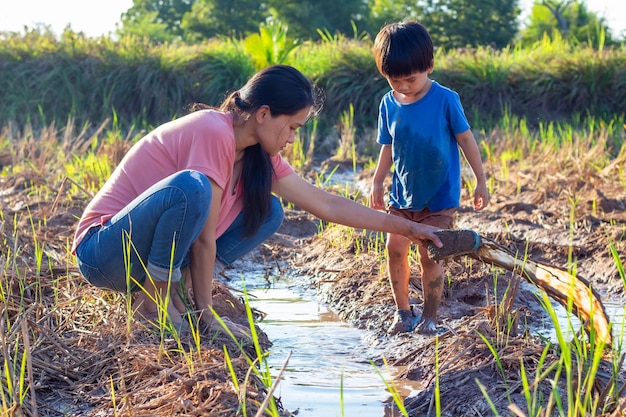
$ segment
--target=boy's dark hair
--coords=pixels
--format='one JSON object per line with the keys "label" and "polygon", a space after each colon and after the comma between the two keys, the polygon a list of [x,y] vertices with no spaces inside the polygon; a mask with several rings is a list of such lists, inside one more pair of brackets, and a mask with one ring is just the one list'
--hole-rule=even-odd
{"label": "boy's dark hair", "polygon": [[432,66],[434,58],[433,43],[428,32],[424,26],[416,22],[410,21],[387,24],[382,28],[376,37],[373,50],[378,71],[385,77],[401,77],[410,75],[416,72],[425,72]]}

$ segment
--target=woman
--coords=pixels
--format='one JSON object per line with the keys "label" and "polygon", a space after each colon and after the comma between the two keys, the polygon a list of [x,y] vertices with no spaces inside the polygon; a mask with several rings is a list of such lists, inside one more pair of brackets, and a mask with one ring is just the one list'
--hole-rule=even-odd
{"label": "woman", "polygon": [[[321,106],[313,86],[299,71],[290,66],[276,65],[267,68],[254,75],[241,89],[231,94],[218,109],[206,107],[158,127],[140,140],[132,147],[85,210],[78,225],[72,249],[76,256],[81,273],[92,285],[122,292],[144,288],[137,296],[135,307],[137,312],[149,319],[157,318],[158,308],[154,300],[168,300],[167,313],[172,323],[180,329],[186,325],[182,317],[182,306],[177,296],[166,297],[168,289],[176,288],[182,276],[181,268],[189,268],[195,306],[202,313],[212,306],[212,278],[216,260],[227,266],[253,249],[273,234],[282,223],[283,211],[278,196],[324,220],[355,227],[401,234],[413,241],[431,240],[440,245],[440,241],[433,233],[436,229],[373,210],[360,204],[317,188],[298,176],[279,153],[289,143],[293,143],[295,133]],[[199,315],[211,329],[221,330],[211,313]],[[244,329],[232,328],[239,333]]]}

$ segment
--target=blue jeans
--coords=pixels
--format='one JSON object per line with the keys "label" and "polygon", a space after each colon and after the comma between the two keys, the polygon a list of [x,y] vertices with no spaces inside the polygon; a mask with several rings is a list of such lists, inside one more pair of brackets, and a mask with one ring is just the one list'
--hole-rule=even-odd
{"label": "blue jeans", "polygon": [[[138,196],[104,225],[91,228],[76,249],[76,259],[82,275],[94,286],[124,292],[137,289],[128,276],[143,284],[148,273],[156,281],[180,281],[182,267],[189,265],[189,249],[198,236],[208,217],[212,195],[210,182],[204,174],[190,169],[176,173],[160,181]],[[227,266],[252,250],[276,232],[282,223],[284,215],[282,205],[277,197],[272,196],[270,213],[254,237],[245,237],[243,233],[243,213],[239,214],[231,225],[217,240],[217,259]]]}

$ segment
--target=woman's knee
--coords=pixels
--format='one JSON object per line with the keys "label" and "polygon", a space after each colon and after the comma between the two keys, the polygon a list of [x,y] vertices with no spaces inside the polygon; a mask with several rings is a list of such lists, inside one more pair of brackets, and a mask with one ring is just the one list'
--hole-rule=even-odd
{"label": "woman's knee", "polygon": [[208,177],[204,174],[196,170],[183,170],[178,173],[180,179],[184,184],[187,189],[191,190],[195,190],[201,193],[211,195],[212,190],[210,181]]}
{"label": "woman's knee", "polygon": [[210,207],[210,204],[212,196],[212,190],[210,181],[207,176],[200,172],[195,170],[184,170],[173,174],[169,185],[176,187],[183,191],[184,196],[190,203],[194,203],[201,207]]}

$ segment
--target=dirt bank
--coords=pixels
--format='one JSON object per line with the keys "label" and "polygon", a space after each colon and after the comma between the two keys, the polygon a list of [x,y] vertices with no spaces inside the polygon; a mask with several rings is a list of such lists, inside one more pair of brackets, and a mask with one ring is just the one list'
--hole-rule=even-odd
{"label": "dirt bank", "polygon": [[[246,379],[249,363],[230,339],[205,333],[200,339],[181,341],[160,334],[131,318],[124,296],[94,289],[82,280],[67,249],[77,221],[88,200],[88,195],[68,199],[60,183],[50,183],[51,174],[26,172],[0,178],[2,213],[1,240],[3,268],[2,305],[2,355],[8,362],[13,386],[19,386],[19,376],[23,374],[29,388],[21,400],[7,390],[7,374],[2,377],[6,398],[16,398],[8,414],[50,416],[77,415],[200,415],[241,415],[241,400],[245,395],[248,415],[253,415],[267,391],[257,378]],[[374,234],[331,225],[318,234],[318,221],[296,209],[289,209],[282,230],[255,253],[257,261],[266,263],[269,273],[280,273],[280,268],[291,268],[312,279],[305,284],[317,287],[319,296],[345,319],[372,332],[369,342],[383,347],[389,361],[406,366],[406,377],[420,381],[429,388],[405,403],[411,415],[421,416],[438,406],[434,388],[437,380],[443,416],[483,416],[493,414],[477,382],[481,383],[500,412],[506,415],[509,402],[526,411],[520,368],[522,362],[531,383],[543,352],[543,370],[558,361],[558,346],[544,350],[546,343],[527,329],[546,325],[546,317],[531,287],[524,284],[507,299],[507,287],[517,278],[502,270],[463,257],[447,262],[448,277],[439,319],[445,331],[438,339],[413,334],[388,337],[385,333],[394,308],[385,272],[381,245],[376,252]],[[575,163],[556,171],[549,158],[526,168],[510,165],[506,176],[499,175],[498,167],[488,167],[495,193],[488,209],[479,213],[467,208],[468,196],[464,195],[456,226],[473,229],[503,245],[559,267],[567,267],[569,258],[575,259],[576,268],[604,298],[624,303],[624,282],[608,247],[612,244],[622,263],[626,263],[626,192],[620,178],[623,160],[600,170],[580,170]],[[238,295],[218,284],[215,295],[217,311],[245,324],[245,310]],[[610,357],[606,356],[595,389],[602,393],[611,378]],[[414,264],[411,296],[415,305],[421,302],[419,268]],[[551,395],[550,378],[536,381],[544,399]],[[226,363],[224,344],[228,350],[234,374],[241,385],[236,389]],[[372,172],[362,172],[354,181],[368,183]],[[604,415],[619,415],[615,404],[608,404]],[[261,333],[261,344],[266,347],[271,343]],[[249,344],[243,351],[253,353]]]}
{"label": "dirt bank", "polygon": [[[535,288],[511,272],[464,257],[446,261],[447,280],[443,302],[439,310],[439,324],[446,332],[437,339],[413,334],[388,337],[385,332],[394,311],[392,295],[387,281],[382,250],[367,250],[375,247],[376,234],[333,225],[318,233],[318,221],[301,212],[291,211],[281,231],[266,247],[266,255],[276,259],[285,259],[304,276],[313,278],[306,284],[318,288],[318,296],[346,320],[373,333],[369,342],[384,348],[385,356],[394,364],[406,366],[405,377],[420,381],[428,389],[405,402],[411,416],[433,415],[435,404],[434,383],[437,376],[442,416],[477,416],[492,415],[492,409],[479,387],[480,382],[501,414],[511,413],[506,406],[512,402],[522,410],[528,409],[522,392],[521,361],[531,382],[547,342],[537,335],[537,329],[551,330],[553,326],[539,300]],[[513,170],[506,180],[498,181],[491,205],[480,213],[469,208],[469,196],[463,195],[464,206],[458,212],[457,227],[473,229],[515,252],[561,268],[568,268],[568,259],[574,259],[577,273],[589,281],[604,300],[624,304],[624,281],[610,247],[618,253],[622,266],[626,261],[626,195],[623,184],[614,182],[611,170],[588,172],[583,182],[579,172],[552,172],[549,165],[533,167],[526,172]],[[422,300],[418,263],[412,262],[411,303],[420,304]],[[546,349],[546,363],[555,363],[559,357],[558,346]],[[549,398],[551,389],[550,381],[545,379],[537,384],[544,398]],[[355,177],[355,183],[369,181],[372,172],[363,172]],[[609,355],[601,365],[605,376],[610,374],[611,363]],[[610,382],[598,376],[598,390],[604,389]],[[498,361],[491,350],[497,351]]]}

